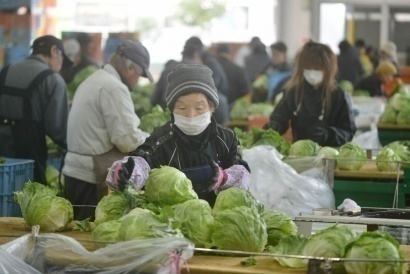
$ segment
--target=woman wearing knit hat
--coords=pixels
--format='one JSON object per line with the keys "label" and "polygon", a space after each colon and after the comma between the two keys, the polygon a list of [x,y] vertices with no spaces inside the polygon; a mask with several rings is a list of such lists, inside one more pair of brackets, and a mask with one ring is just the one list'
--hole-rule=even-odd
{"label": "woman wearing knit hat", "polygon": [[380,49],[380,63],[387,61],[391,62],[396,68],[397,69],[396,76],[400,75],[399,74],[399,67],[397,55],[397,48],[395,43],[391,41],[387,41]]}
{"label": "woman wearing knit hat", "polygon": [[216,193],[231,187],[248,188],[250,177],[249,167],[246,162],[242,160],[238,150],[239,143],[237,137],[233,131],[216,123],[212,113],[218,106],[219,100],[217,91],[212,76],[212,71],[204,65],[194,64],[179,64],[168,74],[168,86],[166,94],[166,101],[169,108],[172,112],[172,120],[164,125],[155,129],[151,136],[140,146],[128,157],[114,163],[107,177],[106,182],[110,189],[122,189],[126,183],[132,183],[136,189],[141,189],[144,185],[150,169],[166,165],[174,167],[184,172],[192,182],[194,189],[200,198],[208,201],[212,207],[216,198]]}
{"label": "woman wearing knit hat", "polygon": [[380,63],[373,74],[367,77],[362,79],[356,87],[355,90],[364,90],[369,91],[371,96],[385,96],[389,97],[392,96],[395,90],[396,86],[401,84],[402,80],[398,77],[396,77],[397,73],[397,69],[393,62],[385,61]]}

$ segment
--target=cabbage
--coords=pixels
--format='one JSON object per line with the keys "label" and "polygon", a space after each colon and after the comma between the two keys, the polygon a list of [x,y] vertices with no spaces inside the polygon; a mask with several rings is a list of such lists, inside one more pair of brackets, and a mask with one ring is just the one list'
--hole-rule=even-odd
{"label": "cabbage", "polygon": [[196,193],[193,189],[191,181],[187,178],[185,174],[177,169],[169,166],[161,166],[161,168],[157,168],[150,170],[148,179],[145,185],[145,193],[148,201],[161,206],[178,204],[193,199],[199,199]]}
{"label": "cabbage", "polygon": [[183,235],[194,243],[196,247],[203,247],[208,246],[210,242],[211,226],[213,223],[213,217],[211,213],[211,208],[207,201],[199,199],[197,200],[189,200],[181,204],[174,205],[173,208],[175,214],[175,218],[181,222],[181,230]]}
{"label": "cabbage", "polygon": [[342,89],[348,93],[348,94],[353,95],[354,90],[354,86],[353,86],[352,82],[351,82],[347,80],[343,80],[338,83],[338,84]]}
{"label": "cabbage", "polygon": [[126,202],[123,191],[115,191],[103,197],[97,205],[95,212],[95,227],[102,223],[107,221],[116,220],[123,216]]}
{"label": "cabbage", "polygon": [[337,224],[332,226],[318,232],[310,237],[303,250],[302,254],[306,256],[325,257],[344,258],[344,248],[350,241],[354,239],[355,235],[353,231],[349,227],[345,226],[340,226]]}
{"label": "cabbage", "polygon": [[[95,227],[92,233],[92,239],[94,242],[95,248],[100,248],[105,246],[109,243],[113,243],[121,241],[120,236],[120,228],[122,224],[120,220],[112,220],[100,224],[98,227]],[[99,242],[108,242],[106,243],[97,243]]]}
{"label": "cabbage", "polygon": [[387,147],[384,147],[377,156],[376,159],[376,165],[379,171],[397,171],[398,166],[397,162],[401,160],[399,156],[394,150]]}
{"label": "cabbage", "polygon": [[337,164],[339,169],[342,170],[359,170],[365,163],[367,158],[364,150],[356,144],[352,142],[349,142],[340,147],[339,154],[337,157]]}
{"label": "cabbage", "polygon": [[391,149],[400,157],[400,161],[410,163],[410,157],[409,142],[405,141],[396,141],[391,143],[390,143],[385,146],[386,147]]}
{"label": "cabbage", "polygon": [[383,113],[381,115],[379,120],[381,123],[396,124],[397,111],[393,108],[391,107],[387,107]]}
{"label": "cabbage", "polygon": [[171,120],[170,112],[168,108],[164,111],[160,105],[156,105],[151,109],[151,113],[146,114],[141,117],[141,122],[139,126],[140,129],[146,132],[151,134],[154,130],[157,127],[161,126],[165,124],[169,121]]}
{"label": "cabbage", "polygon": [[[396,118],[396,123],[400,125],[405,125],[410,124],[410,109],[406,109],[399,111]],[[410,105],[410,102],[409,103]]]}
{"label": "cabbage", "polygon": [[260,252],[264,250],[267,240],[266,224],[264,220],[255,209],[243,206],[232,209],[221,211],[215,216],[211,237],[212,245],[219,249],[226,250],[232,250],[252,252]]}
{"label": "cabbage", "polygon": [[261,75],[252,83],[252,87],[255,89],[267,89],[269,80],[268,76],[266,74],[262,74],[264,75]]}
{"label": "cabbage", "polygon": [[321,154],[325,157],[323,158],[336,158],[338,156],[339,152],[337,149],[330,147],[326,146],[321,148],[320,148],[318,152],[318,155],[322,155]]}
{"label": "cabbage", "polygon": [[[305,246],[308,241],[308,239],[303,236],[299,235],[290,235],[285,237],[281,238],[276,246],[269,246],[268,248],[269,252],[276,254],[287,255],[302,255],[303,250]],[[275,260],[281,265],[286,267],[297,268],[301,268],[306,267],[307,262],[303,259],[295,258],[275,257]]]}
{"label": "cabbage", "polygon": [[61,197],[56,196],[57,190],[36,182],[27,182],[24,186],[23,190],[21,191],[14,192],[14,198],[20,205],[24,220],[28,226],[39,225],[42,231],[62,231],[73,219],[73,207],[69,201]]}
{"label": "cabbage", "polygon": [[320,148],[320,146],[315,142],[311,140],[299,140],[292,144],[289,150],[289,156],[315,156],[317,155]]}
{"label": "cabbage", "polygon": [[240,188],[232,187],[220,192],[216,199],[214,206],[212,210],[212,214],[215,215],[220,212],[226,210],[232,209],[241,206],[245,206],[256,210],[260,214],[264,213],[264,208],[263,204],[259,203],[252,194],[248,191],[244,189]]}
{"label": "cabbage", "polygon": [[141,212],[138,214],[133,214],[127,215],[121,218],[122,224],[119,231],[120,239],[124,241],[140,239],[157,238],[183,237],[179,229],[174,229],[166,222],[162,222],[159,217],[152,212],[148,211],[146,212]]}
{"label": "cabbage", "polygon": [[410,96],[407,92],[403,91],[396,93],[391,97],[389,101],[389,105],[396,110],[399,111],[406,109],[408,109],[410,104]]}
{"label": "cabbage", "polygon": [[362,274],[396,273],[402,273],[402,263],[396,261],[404,259],[399,249],[400,245],[395,239],[385,232],[377,231],[373,232],[363,232],[358,238],[347,245],[345,249],[346,253],[345,258],[349,259],[392,260],[392,262],[369,262],[347,261],[344,262],[344,266],[347,273]]}
{"label": "cabbage", "polygon": [[297,235],[297,227],[290,217],[284,213],[272,210],[272,211],[265,212],[262,216],[266,223],[268,236],[268,244],[273,246],[277,245],[280,239],[290,235]]}

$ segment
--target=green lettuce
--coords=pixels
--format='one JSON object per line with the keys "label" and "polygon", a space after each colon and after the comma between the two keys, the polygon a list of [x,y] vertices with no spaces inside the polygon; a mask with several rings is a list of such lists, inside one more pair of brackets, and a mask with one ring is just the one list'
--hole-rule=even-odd
{"label": "green lettuce", "polygon": [[98,227],[95,227],[92,233],[92,239],[95,243],[94,244],[95,248],[99,248],[104,247],[109,243],[115,243],[121,241],[120,234],[120,229],[122,224],[121,220],[112,220],[100,224]]}
{"label": "green lettuce", "polygon": [[56,196],[57,194],[57,190],[36,182],[27,182],[24,186],[23,190],[21,191],[14,192],[14,198],[20,205],[24,220],[28,226],[39,225],[42,231],[59,231],[64,230],[67,225],[73,220],[73,207],[69,201],[61,197]]}
{"label": "green lettuce", "polygon": [[319,152],[320,147],[317,143],[311,140],[298,140],[290,146],[289,153],[290,156],[314,156],[318,155],[318,150]]}
{"label": "green lettuce", "polygon": [[95,212],[95,227],[102,223],[107,221],[116,220],[123,216],[126,202],[123,191],[115,191],[103,197],[97,205]]}
{"label": "green lettuce", "polygon": [[266,223],[267,228],[268,240],[268,244],[273,246],[277,245],[281,238],[284,238],[290,235],[297,235],[297,226],[293,221],[287,214],[280,212],[272,210],[272,211],[265,212],[262,216]]}
{"label": "green lettuce", "polygon": [[243,206],[218,212],[214,218],[214,223],[211,236],[212,246],[224,250],[232,250],[254,252],[260,252],[264,250],[267,240],[266,224],[263,218],[259,214],[256,209]]}
{"label": "green lettuce", "polygon": [[214,206],[211,213],[215,216],[215,215],[222,211],[232,209],[241,206],[245,206],[256,210],[261,215],[264,211],[264,205],[258,202],[252,194],[248,191],[244,189],[232,187],[220,192],[217,197]]}
{"label": "green lettuce", "polygon": [[401,160],[399,155],[392,149],[387,147],[384,147],[377,156],[376,159],[376,165],[378,170],[381,171],[397,171],[398,165],[397,161],[398,162]]}
{"label": "green lettuce", "polygon": [[[289,235],[281,238],[276,246],[269,246],[268,248],[269,252],[276,254],[285,255],[302,255],[303,250],[305,246],[308,241],[308,238],[298,235]],[[275,257],[275,260],[281,265],[286,267],[297,268],[305,268],[307,264],[307,261],[302,259],[296,258]]]}
{"label": "green lettuce", "polygon": [[373,232],[364,232],[355,240],[348,244],[345,248],[345,258],[350,259],[377,260],[392,260],[392,262],[371,262],[345,261],[344,266],[347,273],[352,274],[368,274],[391,273],[402,273],[402,263],[396,261],[399,260],[404,260],[401,252],[399,243],[386,232],[375,231]]}
{"label": "green lettuce", "polygon": [[359,170],[365,163],[367,158],[364,150],[356,144],[352,142],[349,142],[340,147],[339,154],[337,157],[337,165],[339,169],[344,170]]}
{"label": "green lettuce", "polygon": [[199,199],[198,200],[189,200],[183,203],[175,205],[173,207],[175,218],[180,221],[181,225],[181,230],[183,235],[194,243],[196,247],[204,247],[208,246],[210,242],[211,228],[214,219],[211,213],[211,208],[207,201]]}
{"label": "green lettuce", "polygon": [[198,199],[198,195],[196,193],[193,189],[192,182],[188,179],[184,173],[177,169],[169,166],[161,166],[161,168],[157,168],[150,170],[148,179],[145,185],[145,193],[147,198],[149,202],[156,204],[160,206],[171,205],[182,203],[188,200],[194,199]]}
{"label": "green lettuce", "polygon": [[347,244],[355,238],[355,234],[349,227],[345,226],[340,226],[337,224],[332,226],[318,232],[310,237],[304,248],[302,253],[306,256],[325,257],[329,257],[340,258],[344,257],[344,249]]}
{"label": "green lettuce", "polygon": [[379,119],[379,120],[381,123],[396,124],[397,114],[397,112],[394,108],[390,107],[386,107],[385,111],[382,113]]}
{"label": "green lettuce", "polygon": [[179,237],[183,237],[181,231],[177,228],[173,228],[171,223],[161,220],[159,216],[156,215],[152,212],[147,210],[146,212],[141,212],[141,211],[137,214],[128,214],[124,216],[120,219],[122,223],[120,230],[120,239],[124,241],[140,239],[159,238]]}
{"label": "green lettuce", "polygon": [[325,146],[323,147],[321,147],[318,152],[318,155],[323,155],[325,159],[326,158],[335,158],[339,155],[339,151],[336,149],[331,147]]}

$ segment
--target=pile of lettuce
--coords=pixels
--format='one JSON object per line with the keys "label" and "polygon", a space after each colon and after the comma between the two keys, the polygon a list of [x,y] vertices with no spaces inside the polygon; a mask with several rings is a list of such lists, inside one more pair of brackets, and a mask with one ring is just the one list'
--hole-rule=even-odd
{"label": "pile of lettuce", "polygon": [[164,112],[161,106],[157,105],[151,109],[151,113],[146,114],[141,117],[141,122],[139,128],[144,131],[151,134],[155,128],[163,125],[172,119],[171,118],[171,117],[169,109],[167,107]]}
{"label": "pile of lettuce", "polygon": [[254,103],[248,102],[243,98],[236,100],[230,112],[230,116],[232,120],[248,120],[249,116],[262,117],[269,117],[270,115],[273,111],[274,107],[272,104],[268,103]]}
{"label": "pile of lettuce", "polygon": [[131,93],[131,98],[133,102],[135,111],[139,118],[151,112],[152,106],[150,100],[150,98],[153,92],[155,87],[155,83],[150,83],[146,85],[136,85]]}
{"label": "pile of lettuce", "polygon": [[[216,199],[213,209],[207,201],[199,199],[197,195],[193,190],[191,181],[180,170],[167,166],[151,170],[143,194],[139,194],[129,185],[123,192],[117,191],[108,194],[97,204],[95,226],[92,236],[97,248],[109,243],[134,239],[140,239],[166,237],[185,237],[193,242],[198,247],[202,247],[253,252],[260,252],[264,250],[268,240],[268,229],[263,214],[265,213],[263,205],[258,202],[249,191],[238,188],[230,188],[220,192]],[[279,230],[288,225],[284,224],[274,229]],[[271,222],[271,231],[278,222]],[[283,234],[287,234],[285,227]],[[293,226],[289,231],[294,231]]]}
{"label": "pile of lettuce", "polygon": [[378,154],[376,157],[376,165],[379,171],[397,171],[400,165],[400,168],[407,167],[410,165],[410,141],[396,141],[386,145]]}
{"label": "pile of lettuce", "polygon": [[337,165],[340,170],[360,170],[360,169],[366,162],[367,157],[366,154],[365,150],[356,144],[352,142],[348,142],[340,147],[339,152],[339,153],[336,158],[337,160]]}
{"label": "pile of lettuce", "polygon": [[245,149],[260,145],[267,145],[275,147],[282,155],[288,155],[291,144],[290,142],[285,140],[277,131],[271,129],[263,130],[265,129],[260,129],[255,126],[249,131],[244,131],[238,128],[234,128],[234,132],[235,132],[239,140],[241,147]]}
{"label": "pile of lettuce", "polygon": [[61,197],[57,197],[57,189],[51,188],[36,182],[27,182],[24,186],[22,191],[14,192],[14,198],[20,205],[23,217],[27,225],[30,226],[39,225],[41,231],[59,231],[64,230],[69,223],[73,220],[73,207],[69,201]]}
{"label": "pile of lettuce", "polygon": [[380,117],[379,122],[389,124],[394,124],[405,125],[410,124],[410,90],[401,85],[398,85],[398,90],[389,100],[388,105],[385,110]]}
{"label": "pile of lettuce", "polygon": [[[404,260],[400,249],[399,243],[387,233],[378,231],[370,232],[364,232],[358,235],[351,230],[348,226],[343,226],[335,224],[307,238],[299,235],[290,235],[286,237],[282,237],[276,245],[267,248],[271,253],[283,255],[299,255],[326,258],[346,258],[341,262],[333,262],[332,267],[337,273],[345,271],[350,274],[387,273],[402,273],[402,264],[397,260]],[[275,259],[280,265],[293,268],[307,268],[308,261],[295,257],[275,257]],[[391,260],[388,262],[356,261],[361,259],[364,260]]]}

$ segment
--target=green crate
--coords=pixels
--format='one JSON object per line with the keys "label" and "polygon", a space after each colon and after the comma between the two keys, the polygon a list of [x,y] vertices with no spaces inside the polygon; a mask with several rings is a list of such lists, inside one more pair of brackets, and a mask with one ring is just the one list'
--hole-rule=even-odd
{"label": "green crate", "polygon": [[[392,208],[396,186],[395,182],[387,183],[389,182],[372,182],[362,181],[340,180],[335,180],[333,189],[335,196],[336,205],[340,205],[346,197],[355,201],[360,207],[375,207]],[[398,208],[406,208],[406,195],[410,194],[410,190],[407,184],[400,181],[398,189]]]}
{"label": "green crate", "polygon": [[392,142],[397,141],[410,140],[410,130],[408,129],[394,128],[389,129],[385,128],[378,128],[378,137],[380,142],[382,146],[384,146]]}

